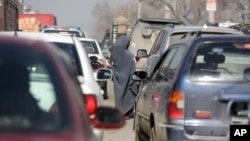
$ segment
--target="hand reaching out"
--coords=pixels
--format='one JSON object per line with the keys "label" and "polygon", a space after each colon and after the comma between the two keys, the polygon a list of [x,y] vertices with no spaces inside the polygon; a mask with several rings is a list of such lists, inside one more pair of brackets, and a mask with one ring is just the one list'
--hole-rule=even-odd
{"label": "hand reaching out", "polygon": [[137,56],[135,57],[136,61],[138,61],[145,56],[142,55]]}

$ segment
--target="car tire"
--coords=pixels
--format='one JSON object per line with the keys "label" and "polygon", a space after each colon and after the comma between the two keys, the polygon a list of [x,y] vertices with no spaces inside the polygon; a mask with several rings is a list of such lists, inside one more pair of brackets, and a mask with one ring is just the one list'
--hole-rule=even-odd
{"label": "car tire", "polygon": [[138,118],[135,114],[134,123],[134,141],[141,141],[139,137],[140,132],[139,129],[138,122]]}
{"label": "car tire", "polygon": [[103,92],[103,99],[106,100],[109,98],[107,91],[107,82],[105,82],[102,88]]}
{"label": "car tire", "polygon": [[138,124],[139,120],[138,122],[138,117],[135,113],[134,122],[134,141],[147,141],[148,140],[146,136],[142,133]]}

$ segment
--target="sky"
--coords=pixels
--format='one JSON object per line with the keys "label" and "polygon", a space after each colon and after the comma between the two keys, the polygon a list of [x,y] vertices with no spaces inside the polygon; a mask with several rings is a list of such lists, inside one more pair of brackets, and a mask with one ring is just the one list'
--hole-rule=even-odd
{"label": "sky", "polygon": [[[92,14],[93,8],[96,3],[103,3],[105,0],[28,0],[24,0],[24,5],[27,6],[31,6],[31,10],[36,12],[43,13],[50,13],[54,14],[57,18],[57,24],[60,25],[65,26],[63,25],[72,26],[76,26],[80,27],[90,35],[91,35],[93,27],[91,26],[94,25],[95,19]],[[110,5],[111,7],[123,3],[127,3],[132,1],[136,2],[136,0],[106,0],[107,1]]]}

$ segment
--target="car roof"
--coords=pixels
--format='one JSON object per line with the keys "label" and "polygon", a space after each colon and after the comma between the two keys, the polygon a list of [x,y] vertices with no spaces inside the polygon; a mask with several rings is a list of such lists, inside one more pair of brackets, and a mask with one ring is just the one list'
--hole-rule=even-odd
{"label": "car roof", "polygon": [[190,46],[192,43],[198,41],[196,42],[211,41],[231,41],[229,42],[233,41],[237,42],[238,41],[248,41],[250,40],[250,36],[246,35],[240,35],[228,34],[226,35],[222,35],[224,36],[219,35],[207,36],[192,36],[181,39],[172,44],[171,46],[177,44],[187,44],[185,45]]}
{"label": "car roof", "polygon": [[[74,70],[71,70],[71,61],[69,57],[62,51],[57,48],[52,47],[50,46],[54,46],[53,45],[49,43],[38,38],[29,38],[29,39],[24,37],[18,38],[13,38],[15,37],[11,35],[11,32],[0,32],[0,34],[0,38],[3,40],[0,40],[0,42],[6,41],[7,43],[12,42],[16,44],[19,44],[23,46],[24,47],[31,47],[44,53],[45,55],[46,53],[50,56],[49,54],[53,54],[52,56],[56,56],[58,58],[62,61],[64,66],[70,75],[74,74]],[[40,46],[32,45],[34,44],[41,44]],[[1,33],[5,33],[3,34],[1,34]],[[27,40],[22,40],[25,39]],[[42,49],[41,47],[42,45]]]}
{"label": "car roof", "polygon": [[58,34],[41,33],[39,32],[30,32],[16,31],[18,32],[12,31],[3,31],[1,32],[0,33],[2,35],[17,36],[17,37],[19,36],[23,38],[33,39],[38,40],[43,40],[57,42],[68,43],[73,44],[73,40],[71,39],[74,37],[69,36],[65,36]]}
{"label": "car roof", "polygon": [[[243,34],[243,32],[235,29],[223,27],[209,26],[203,25],[205,26],[177,26],[173,28],[172,27],[172,32],[185,31],[200,31],[213,32],[217,32],[222,33],[220,32],[226,33],[239,34]],[[169,27],[165,27],[165,28],[162,29],[165,30],[169,31]]]}
{"label": "car roof", "polygon": [[178,23],[185,24],[181,21],[175,20],[176,19],[171,19],[157,18],[139,18],[141,19],[137,19],[136,22],[141,22],[139,21],[144,22],[167,22],[174,23]]}
{"label": "car roof", "polygon": [[70,26],[62,26],[52,25],[50,26],[46,26],[42,29],[52,28],[50,29],[55,28],[65,28],[74,29],[81,30],[81,28],[80,27]]}
{"label": "car roof", "polygon": [[79,37],[77,38],[81,41],[97,41],[97,40],[93,38],[89,38]]}

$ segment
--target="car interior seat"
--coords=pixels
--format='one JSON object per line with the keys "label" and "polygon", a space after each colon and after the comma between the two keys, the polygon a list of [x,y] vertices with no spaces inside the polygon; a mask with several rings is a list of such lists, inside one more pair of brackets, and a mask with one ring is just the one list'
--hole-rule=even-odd
{"label": "car interior seat", "polygon": [[29,91],[29,72],[26,66],[17,60],[12,60],[10,61],[5,61],[1,64],[0,65],[0,118],[1,116],[14,117],[24,117],[33,120],[37,119],[39,115],[39,108],[37,104],[37,102],[32,96]]}
{"label": "car interior seat", "polygon": [[195,64],[194,69],[194,75],[200,75],[198,76],[203,75],[215,76],[215,77],[220,75],[220,73],[218,69],[218,64],[224,63],[225,59],[225,56],[220,54],[212,53],[214,54],[208,53],[207,52],[204,56],[204,63],[199,63]]}

